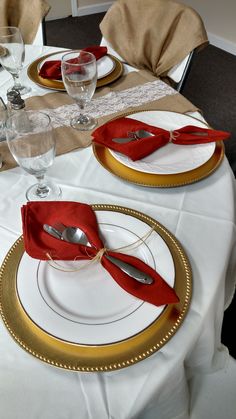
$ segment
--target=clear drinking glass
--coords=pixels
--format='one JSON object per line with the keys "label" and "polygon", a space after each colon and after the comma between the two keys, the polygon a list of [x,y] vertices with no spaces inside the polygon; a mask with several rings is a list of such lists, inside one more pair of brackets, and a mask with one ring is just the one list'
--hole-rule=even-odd
{"label": "clear drinking glass", "polygon": [[0,142],[5,140],[6,139],[5,134],[5,124],[7,117],[7,108],[5,104],[5,103],[1,97],[0,98]]}
{"label": "clear drinking glass", "polygon": [[92,130],[97,124],[97,120],[83,112],[86,105],[91,99],[96,89],[97,77],[97,65],[95,56],[91,53],[80,50],[74,50],[63,55],[61,62],[61,67],[63,82],[67,91],[68,95],[72,97],[78,105],[80,112],[78,116],[71,118],[71,126],[76,129],[81,130]]}
{"label": "clear drinking glass", "polygon": [[12,76],[14,81],[14,85],[9,90],[13,88],[19,90],[22,95],[28,93],[31,89],[28,87],[22,85],[19,80],[19,75],[22,69],[22,63],[24,58],[25,50],[24,43],[21,34],[20,29],[16,27],[10,26],[0,27],[0,63]]}
{"label": "clear drinking glass", "polygon": [[44,179],[46,171],[53,163],[55,155],[55,140],[51,123],[50,118],[48,115],[42,112],[30,111],[18,111],[13,114],[7,119],[6,126],[6,136],[9,149],[17,163],[28,173],[35,176],[38,182],[29,188],[26,192],[26,197],[29,201],[44,200],[57,200],[61,194],[61,189],[55,184]]}

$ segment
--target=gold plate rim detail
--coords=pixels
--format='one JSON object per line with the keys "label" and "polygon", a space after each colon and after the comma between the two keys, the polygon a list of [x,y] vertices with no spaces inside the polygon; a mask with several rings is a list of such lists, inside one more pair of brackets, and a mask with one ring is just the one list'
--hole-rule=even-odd
{"label": "gold plate rim detail", "polygon": [[[215,151],[208,161],[202,165],[192,170],[185,172],[174,174],[164,174],[166,175],[159,174],[147,173],[140,171],[138,171],[123,164],[115,159],[108,148],[94,142],[92,144],[93,152],[98,162],[110,173],[128,182],[139,185],[139,186],[165,188],[177,187],[195,183],[207,177],[211,174],[218,168],[222,161],[224,156],[224,147],[223,142],[219,141],[216,144]],[[163,111],[159,109],[148,110],[144,108],[136,111],[126,112],[117,117],[110,119],[113,120],[141,112]],[[185,115],[195,120],[199,121],[199,119],[189,115]],[[168,112],[172,112],[176,114],[184,115],[184,114],[177,112],[165,110]],[[208,123],[201,122],[209,127]]]}
{"label": "gold plate rim detail", "polygon": [[[58,54],[58,52],[54,52],[43,56],[37,59],[30,64],[27,71],[27,74],[31,81],[42,87],[52,90],[61,91],[66,91],[63,81],[57,80],[45,79],[39,76],[38,69],[39,64],[46,59],[54,55]],[[114,70],[106,76],[102,78],[97,80],[97,88],[105,86],[117,80],[123,73],[123,66],[122,62],[112,55],[111,54],[107,54],[112,60],[115,64]],[[69,51],[71,50],[66,50],[65,53]]]}
{"label": "gold plate rim detail", "polygon": [[150,325],[139,333],[120,342],[103,345],[86,345],[76,344],[58,339],[44,331],[31,320],[20,304],[17,294],[16,283],[18,267],[24,251],[24,245],[22,236],[15,242],[7,254],[0,269],[0,312],[6,327],[13,338],[24,350],[47,364],[72,371],[91,372],[101,372],[118,370],[136,363],[148,357],[156,352],[167,343],[179,328],[183,321],[189,308],[192,292],[192,273],[188,259],[180,243],[164,226],[154,219],[138,211],[121,206],[101,204],[95,204],[91,207],[96,211],[107,211],[120,212],[135,217],[153,227],[158,234],[164,239],[173,257],[176,275],[174,287],[180,299],[179,303],[166,306],[160,316]]}

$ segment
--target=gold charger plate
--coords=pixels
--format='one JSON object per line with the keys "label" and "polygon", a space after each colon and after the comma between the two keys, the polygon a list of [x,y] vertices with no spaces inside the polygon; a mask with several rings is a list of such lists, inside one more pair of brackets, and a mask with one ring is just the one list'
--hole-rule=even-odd
{"label": "gold charger plate", "polygon": [[[224,154],[224,147],[223,142],[220,141],[216,143],[215,151],[208,161],[195,169],[184,172],[173,174],[158,174],[148,173],[136,170],[125,165],[115,159],[108,148],[93,142],[92,144],[95,157],[102,166],[111,173],[127,181],[141,186],[165,188],[168,187],[176,187],[194,183],[207,177],[215,171],[223,160]],[[119,116],[118,118],[141,112],[150,112],[149,110],[141,109],[137,111],[127,112]],[[199,119],[191,117],[194,121]]]}
{"label": "gold charger plate", "polygon": [[[59,53],[57,52],[51,53],[39,58],[31,63],[27,71],[28,77],[35,83],[41,87],[47,88],[53,90],[66,91],[63,81],[55,80],[45,79],[39,76],[38,70],[39,64],[47,58],[51,57]],[[122,75],[123,71],[123,64],[115,57],[109,54],[108,55],[112,60],[114,62],[115,66],[114,70],[106,76],[102,78],[97,80],[97,88],[102,87],[111,83],[118,79]]]}
{"label": "gold charger plate", "polygon": [[177,304],[167,305],[159,317],[149,326],[135,335],[124,340],[112,344],[100,345],[82,345],[64,341],[54,337],[43,330],[32,321],[22,307],[17,294],[16,284],[18,267],[24,252],[23,236],[17,240],[7,254],[0,270],[0,312],[6,327],[16,342],[26,351],[40,360],[57,367],[74,371],[92,372],[117,370],[134,364],[148,357],[157,351],[169,341],[181,325],[189,307],[192,290],[192,276],[189,262],[179,242],[168,230],[154,219],[140,212],[120,206],[95,204],[91,207],[96,211],[116,211],[134,217],[153,227],[166,243],[171,253],[175,268],[175,283],[174,288],[180,300]]}

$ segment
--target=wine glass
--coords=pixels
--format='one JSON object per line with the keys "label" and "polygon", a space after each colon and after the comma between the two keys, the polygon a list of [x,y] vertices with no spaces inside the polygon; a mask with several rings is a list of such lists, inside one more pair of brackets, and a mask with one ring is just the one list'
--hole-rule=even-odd
{"label": "wine glass", "polygon": [[29,188],[26,192],[26,197],[29,201],[44,200],[57,200],[61,194],[61,189],[55,184],[44,179],[46,171],[53,163],[55,155],[55,140],[51,123],[50,118],[48,115],[42,112],[30,111],[14,112],[7,120],[6,125],[6,133],[7,143],[10,151],[17,163],[28,173],[35,176],[38,182]]}
{"label": "wine glass", "polygon": [[7,107],[1,96],[0,97],[0,142],[5,140],[6,139],[5,134],[5,124],[7,117]]}
{"label": "wine glass", "polygon": [[23,95],[27,93],[31,90],[30,88],[22,85],[19,81],[19,75],[22,69],[22,62],[24,58],[25,50],[24,44],[19,27],[7,26],[5,27],[0,27],[0,64],[12,75],[14,82],[14,86],[9,89],[10,91],[13,88],[19,91]]}
{"label": "wine glass", "polygon": [[71,119],[70,123],[73,128],[80,130],[91,130],[97,125],[97,121],[92,117],[83,113],[83,111],[86,105],[91,99],[96,89],[97,77],[97,65],[95,56],[91,53],[81,50],[74,50],[63,55],[61,62],[61,69],[63,81],[68,94],[70,96],[74,99],[78,106],[80,111],[80,114]]}

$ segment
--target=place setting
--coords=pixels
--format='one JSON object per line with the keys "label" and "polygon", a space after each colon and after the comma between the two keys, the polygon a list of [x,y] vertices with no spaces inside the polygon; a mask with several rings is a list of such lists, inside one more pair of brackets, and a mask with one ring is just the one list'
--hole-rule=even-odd
{"label": "place setting", "polygon": [[180,327],[188,310],[192,292],[192,276],[189,261],[180,243],[167,229],[156,220],[136,210],[116,205],[102,204],[90,205],[73,201],[43,202],[36,201],[28,203],[22,207],[22,218],[23,234],[13,245],[7,254],[0,270],[0,311],[7,329],[18,344],[29,353],[47,363],[61,368],[82,371],[103,371],[120,369],[141,361],[154,353],[167,343]]}
{"label": "place setting", "polygon": [[[42,87],[54,90],[65,91],[66,89],[63,82],[61,72],[61,62],[62,58],[65,54],[77,50],[64,50],[66,51],[51,53],[43,56],[34,61],[29,65],[27,73],[29,78],[35,83]],[[119,59],[107,53],[107,48],[100,46],[85,47],[82,51],[89,52],[95,55],[97,62],[97,80],[96,87],[99,88],[108,85],[118,79],[123,74],[123,64]]]}
{"label": "place setting", "polygon": [[141,186],[156,187],[172,187],[181,186],[193,183],[205,178],[216,170],[224,157],[224,149],[223,140],[227,140],[231,136],[228,132],[211,129],[206,123],[192,116],[171,111],[147,110],[143,109],[136,112],[127,112],[99,127],[92,134],[93,139],[92,143],[94,154],[100,164],[111,173],[127,181]]}

